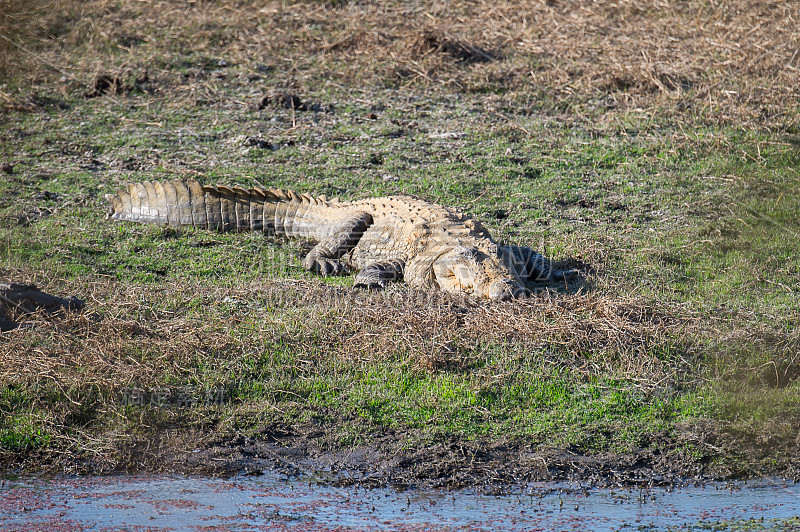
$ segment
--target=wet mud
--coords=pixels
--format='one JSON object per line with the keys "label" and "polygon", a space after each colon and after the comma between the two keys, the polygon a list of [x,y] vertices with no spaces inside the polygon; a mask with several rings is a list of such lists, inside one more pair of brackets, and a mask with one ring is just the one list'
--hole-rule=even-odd
{"label": "wet mud", "polygon": [[[373,434],[368,443],[352,446],[336,445],[336,427],[323,430],[313,425],[290,427],[272,427],[252,436],[220,436],[211,438],[200,434],[142,439],[104,458],[76,453],[69,454],[19,453],[4,457],[2,464],[4,471],[88,474],[103,474],[122,471],[133,472],[196,474],[220,476],[279,474],[286,478],[312,478],[330,485],[375,487],[455,489],[475,489],[487,494],[504,494],[532,482],[575,482],[583,486],[624,487],[684,486],[690,483],[777,477],[793,480],[798,478],[797,463],[790,452],[783,453],[785,460],[774,460],[776,450],[770,449],[759,455],[751,449],[740,457],[729,453],[725,461],[715,461],[719,453],[701,454],[697,449],[663,435],[654,437],[651,447],[586,455],[567,448],[547,448],[531,443],[484,439],[470,440],[454,438],[422,445],[404,446],[411,434],[389,432]],[[717,444],[727,446],[720,438],[715,438]]]}

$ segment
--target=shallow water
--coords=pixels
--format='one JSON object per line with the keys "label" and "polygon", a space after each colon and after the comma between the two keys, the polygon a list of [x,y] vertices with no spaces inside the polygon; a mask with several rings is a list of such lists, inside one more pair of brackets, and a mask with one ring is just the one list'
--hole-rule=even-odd
{"label": "shallow water", "polygon": [[710,527],[720,522],[754,519],[767,526],[772,520],[800,515],[800,486],[779,481],[680,488],[671,492],[664,489],[637,490],[577,489],[575,485],[533,484],[512,495],[490,496],[468,491],[447,491],[345,488],[320,485],[312,481],[286,480],[269,474],[259,477],[237,477],[228,479],[169,476],[133,476],[45,478],[25,477],[0,481],[0,530],[53,530],[57,531],[146,530],[250,531],[255,530],[627,530]]}

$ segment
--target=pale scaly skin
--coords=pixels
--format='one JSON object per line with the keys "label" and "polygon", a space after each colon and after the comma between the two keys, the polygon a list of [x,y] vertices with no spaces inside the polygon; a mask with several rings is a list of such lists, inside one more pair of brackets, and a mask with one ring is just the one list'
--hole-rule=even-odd
{"label": "pale scaly skin", "polygon": [[406,196],[394,196],[344,202],[271,188],[267,189],[200,185],[196,180],[131,184],[105,196],[111,202],[110,219],[132,222],[190,226],[222,231],[259,231],[284,237],[307,239],[317,243],[301,263],[305,268],[326,275],[336,275],[360,269],[355,281],[357,287],[382,287],[393,281],[403,280],[415,287],[437,287],[448,292],[462,292],[498,300],[506,300],[527,294],[524,281],[547,281],[564,278],[565,272],[554,272],[546,259],[529,248],[518,246],[499,246],[478,222],[455,210]]}

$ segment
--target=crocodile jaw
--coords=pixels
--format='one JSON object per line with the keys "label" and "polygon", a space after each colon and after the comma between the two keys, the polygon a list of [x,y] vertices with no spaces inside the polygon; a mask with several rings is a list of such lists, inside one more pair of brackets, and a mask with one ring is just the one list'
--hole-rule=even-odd
{"label": "crocodile jaw", "polygon": [[480,297],[486,297],[493,300],[505,301],[522,297],[528,293],[525,286],[514,273],[492,254],[482,252],[474,249],[457,249],[440,257],[433,265],[435,279],[440,288],[446,291],[458,293],[465,292]]}
{"label": "crocodile jaw", "polygon": [[486,296],[493,300],[507,301],[513,299],[517,299],[527,296],[527,289],[518,281],[514,279],[504,279],[491,283],[486,291]]}

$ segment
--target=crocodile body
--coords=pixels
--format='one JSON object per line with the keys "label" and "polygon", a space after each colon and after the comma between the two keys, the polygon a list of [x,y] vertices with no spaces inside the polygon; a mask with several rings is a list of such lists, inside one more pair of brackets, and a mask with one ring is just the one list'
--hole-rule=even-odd
{"label": "crocodile body", "polygon": [[114,220],[177,226],[184,225],[219,231],[258,231],[282,237],[307,239],[316,243],[302,262],[304,267],[324,275],[336,275],[359,269],[355,281],[356,286],[379,287],[400,279],[416,287],[436,287],[453,292],[465,292],[505,301],[526,293],[524,281],[545,281],[563,277],[564,272],[554,272],[546,259],[527,247],[498,245],[480,223],[455,210],[407,196],[392,196],[345,202],[272,188],[267,189],[201,185],[197,180],[131,184],[105,196],[111,203],[109,217]]}

